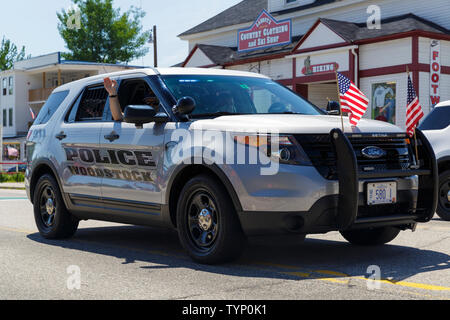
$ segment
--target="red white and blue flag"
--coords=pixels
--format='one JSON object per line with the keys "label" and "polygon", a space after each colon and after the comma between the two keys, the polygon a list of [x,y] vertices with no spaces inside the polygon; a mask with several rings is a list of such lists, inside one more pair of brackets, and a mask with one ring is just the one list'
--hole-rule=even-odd
{"label": "red white and blue flag", "polygon": [[340,94],[341,108],[342,113],[349,113],[350,123],[353,126],[357,126],[360,120],[363,116],[367,110],[369,105],[369,99],[359,90],[355,84],[346,77],[341,74],[342,73],[337,72],[338,81]]}
{"label": "red white and blue flag", "polygon": [[414,136],[415,130],[418,125],[420,121],[424,116],[424,114],[418,98],[412,82],[410,77],[408,74],[408,84],[407,103],[407,107],[406,122],[407,132],[410,137]]}

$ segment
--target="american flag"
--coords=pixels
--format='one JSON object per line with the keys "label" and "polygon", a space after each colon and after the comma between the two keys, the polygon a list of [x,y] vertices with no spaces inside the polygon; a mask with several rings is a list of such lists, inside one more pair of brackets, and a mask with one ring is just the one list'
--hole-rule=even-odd
{"label": "american flag", "polygon": [[407,110],[406,121],[407,133],[412,137],[419,122],[424,116],[424,114],[418,98],[412,82],[410,77],[408,74],[408,83],[407,106]]}
{"label": "american flag", "polygon": [[339,87],[341,104],[341,111],[349,113],[350,121],[350,125],[357,126],[360,120],[365,113],[368,107],[369,103],[369,99],[358,89],[354,83],[340,73],[337,73]]}

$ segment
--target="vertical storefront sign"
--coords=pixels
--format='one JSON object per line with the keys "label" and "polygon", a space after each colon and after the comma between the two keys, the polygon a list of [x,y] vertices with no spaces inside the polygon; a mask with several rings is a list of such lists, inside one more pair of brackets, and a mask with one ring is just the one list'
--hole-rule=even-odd
{"label": "vertical storefront sign", "polygon": [[396,82],[387,82],[385,83],[377,83],[372,85],[372,118],[376,120],[387,122],[394,124],[396,124]]}
{"label": "vertical storefront sign", "polygon": [[441,98],[440,95],[440,86],[441,68],[440,45],[440,40],[431,40],[430,63],[430,105],[433,109],[435,105],[439,103]]}
{"label": "vertical storefront sign", "polygon": [[262,12],[250,28],[244,29],[238,31],[238,51],[241,52],[277,46],[291,43],[292,39],[292,23],[291,19],[280,21],[278,21],[271,16],[267,11],[263,10]]}

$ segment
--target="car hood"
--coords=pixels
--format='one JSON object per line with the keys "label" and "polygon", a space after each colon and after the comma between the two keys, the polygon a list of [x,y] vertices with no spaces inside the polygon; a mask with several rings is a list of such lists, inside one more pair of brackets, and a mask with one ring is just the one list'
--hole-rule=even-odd
{"label": "car hood", "polygon": [[[328,134],[334,128],[342,128],[341,117],[337,116],[319,115],[299,115],[285,114],[281,115],[275,114],[262,114],[260,115],[245,115],[223,116],[213,119],[197,120],[192,123],[191,129],[214,130],[241,132],[259,132],[263,131],[276,132],[287,134],[291,133],[294,134],[304,133],[309,134]],[[405,131],[394,125],[384,122],[372,120],[361,119],[357,127],[351,127],[348,117],[344,117],[344,125],[346,133],[404,133]]]}

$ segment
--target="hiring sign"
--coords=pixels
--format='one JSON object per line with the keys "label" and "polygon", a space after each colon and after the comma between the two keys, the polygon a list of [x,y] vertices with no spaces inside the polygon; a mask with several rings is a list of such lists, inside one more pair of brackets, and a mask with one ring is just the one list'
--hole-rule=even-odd
{"label": "hiring sign", "polygon": [[431,40],[431,47],[430,58],[431,58],[430,65],[430,103],[432,109],[439,103],[441,98],[440,95],[440,86],[441,68],[440,45],[440,40]]}
{"label": "hiring sign", "polygon": [[277,46],[291,43],[292,39],[292,23],[291,19],[280,21],[278,21],[271,16],[267,11],[263,10],[262,12],[250,28],[238,30],[238,51],[241,52]]}

